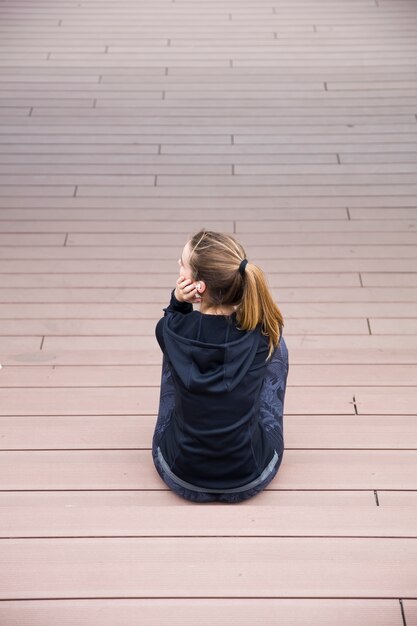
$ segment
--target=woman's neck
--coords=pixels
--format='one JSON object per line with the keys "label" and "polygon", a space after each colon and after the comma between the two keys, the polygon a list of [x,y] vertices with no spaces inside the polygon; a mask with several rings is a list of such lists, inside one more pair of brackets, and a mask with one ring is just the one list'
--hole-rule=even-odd
{"label": "woman's neck", "polygon": [[230,315],[235,311],[235,307],[233,306],[226,306],[219,308],[209,307],[211,306],[205,307],[204,302],[200,302],[200,313],[214,315]]}

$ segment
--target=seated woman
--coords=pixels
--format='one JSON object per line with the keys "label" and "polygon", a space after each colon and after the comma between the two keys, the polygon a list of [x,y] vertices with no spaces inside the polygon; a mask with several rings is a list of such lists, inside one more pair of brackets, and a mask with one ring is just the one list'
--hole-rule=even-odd
{"label": "seated woman", "polygon": [[[257,266],[248,262],[242,245],[232,236],[202,229],[185,244],[180,261],[180,275],[164,315],[157,324],[155,333],[163,354],[159,412],[153,438],[152,453],[156,469],[167,486],[179,496],[195,502],[224,502],[233,503],[248,499],[263,490],[275,476],[282,461],[284,449],[283,430],[283,410],[288,370],[288,352],[282,334],[283,318],[271,295],[263,271]],[[194,310],[192,303],[200,303],[200,311]]]}

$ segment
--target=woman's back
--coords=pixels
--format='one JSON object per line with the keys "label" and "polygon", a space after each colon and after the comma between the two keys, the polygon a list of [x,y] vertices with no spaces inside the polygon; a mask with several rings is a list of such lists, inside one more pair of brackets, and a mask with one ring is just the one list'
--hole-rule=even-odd
{"label": "woman's back", "polygon": [[[203,230],[195,234],[185,245],[179,260],[180,274],[164,316],[157,324],[156,336],[164,355],[159,411],[152,448],[156,468],[170,488],[190,499],[201,501],[217,494],[216,498],[230,497],[246,499],[265,487],[278,470],[283,453],[282,412],[288,366],[285,343],[281,339],[283,318],[269,290],[264,272],[257,265],[248,262],[243,246],[230,235]],[[201,311],[194,311],[192,303],[201,304]],[[270,407],[265,400],[266,396],[273,401]]]}
{"label": "woman's back", "polygon": [[156,335],[165,357],[161,386],[161,399],[171,392],[172,419],[159,444],[160,454],[172,473],[178,478],[200,488],[220,490],[243,487],[257,480],[274,457],[275,451],[259,421],[259,405],[267,367],[268,342],[259,327],[251,331],[242,331],[237,328],[235,316],[207,315],[187,309],[187,305],[177,302],[172,293],[172,304],[165,310],[166,314],[157,324]]}

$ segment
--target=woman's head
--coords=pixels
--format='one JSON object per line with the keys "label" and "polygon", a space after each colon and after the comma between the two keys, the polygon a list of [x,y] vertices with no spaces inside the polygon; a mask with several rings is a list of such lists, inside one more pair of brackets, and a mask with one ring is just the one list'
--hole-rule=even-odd
{"label": "woman's head", "polygon": [[199,292],[204,298],[205,303],[211,307],[219,308],[227,306],[235,306],[237,322],[242,330],[251,330],[261,323],[263,333],[269,336],[270,342],[269,357],[278,343],[281,328],[284,324],[282,316],[270,293],[265,276],[262,270],[248,260],[244,272],[240,273],[239,268],[242,260],[246,258],[246,253],[242,245],[230,235],[202,229],[191,237],[184,247],[179,263],[181,275],[199,283]]}

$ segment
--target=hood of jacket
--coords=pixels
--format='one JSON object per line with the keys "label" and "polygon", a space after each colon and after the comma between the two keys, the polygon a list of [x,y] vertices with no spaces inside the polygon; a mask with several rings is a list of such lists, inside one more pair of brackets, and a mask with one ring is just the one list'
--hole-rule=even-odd
{"label": "hood of jacket", "polygon": [[172,317],[168,314],[163,329],[163,335],[167,354],[173,370],[183,385],[188,391],[198,393],[223,393],[232,391],[242,380],[250,368],[256,355],[261,335],[258,328],[242,333],[242,337],[233,341],[227,341],[227,331],[224,344],[213,344],[181,336],[172,328]]}

